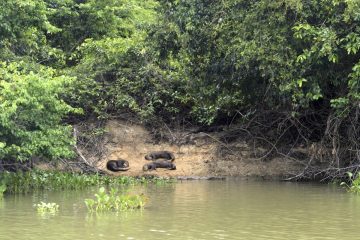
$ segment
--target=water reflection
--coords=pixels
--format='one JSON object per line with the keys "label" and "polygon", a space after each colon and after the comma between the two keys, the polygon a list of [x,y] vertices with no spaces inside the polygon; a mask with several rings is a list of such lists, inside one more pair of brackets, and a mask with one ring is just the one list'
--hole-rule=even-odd
{"label": "water reflection", "polygon": [[[6,196],[0,204],[0,217],[2,221],[0,225],[0,240],[15,239],[125,239],[258,239],[357,239],[360,220],[360,196],[346,193],[341,189],[325,185],[269,182],[225,181],[190,181],[167,185],[151,185],[131,189],[137,193],[144,192],[151,199],[144,211],[134,211],[119,213],[88,214],[83,199],[92,197],[96,190],[59,192],[41,192],[30,195],[18,195]],[[40,201],[55,202],[60,205],[59,214],[46,218],[38,215],[32,205]]]}

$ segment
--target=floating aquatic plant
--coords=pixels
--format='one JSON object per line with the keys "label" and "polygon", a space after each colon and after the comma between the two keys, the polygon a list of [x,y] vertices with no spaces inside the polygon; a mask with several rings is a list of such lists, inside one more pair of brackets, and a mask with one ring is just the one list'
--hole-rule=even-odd
{"label": "floating aquatic plant", "polygon": [[107,193],[104,187],[101,187],[95,195],[95,199],[85,199],[85,203],[89,211],[92,212],[117,211],[115,212],[136,209],[143,209],[147,201],[147,197],[142,194],[135,195],[137,194],[119,194],[115,188],[111,188],[109,192]]}
{"label": "floating aquatic plant", "polygon": [[40,203],[36,204],[34,204],[34,207],[36,207],[38,213],[43,214],[47,213],[54,214],[59,211],[59,205],[55,203],[46,203],[41,201]]}
{"label": "floating aquatic plant", "polygon": [[6,185],[5,184],[1,184],[0,187],[0,199],[4,198],[3,197],[3,195],[6,190]]}
{"label": "floating aquatic plant", "polygon": [[120,177],[116,177],[97,174],[86,174],[55,171],[45,171],[33,170],[35,171],[21,172],[4,172],[0,173],[0,182],[4,183],[6,192],[13,193],[24,193],[36,190],[56,190],[83,189],[94,186],[112,186],[127,185],[146,184],[150,183],[161,184],[174,181],[170,179],[164,179],[155,177],[151,178],[147,178],[141,177],[142,178],[124,176]]}

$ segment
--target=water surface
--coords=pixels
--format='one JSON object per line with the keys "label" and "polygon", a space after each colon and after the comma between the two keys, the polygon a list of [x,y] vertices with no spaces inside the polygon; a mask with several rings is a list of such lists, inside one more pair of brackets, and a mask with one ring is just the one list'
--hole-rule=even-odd
{"label": "water surface", "polygon": [[[226,180],[228,181],[186,181],[168,185],[152,185],[137,187],[131,191],[138,193],[142,192],[149,196],[150,201],[144,210],[121,213],[111,213],[95,215],[88,214],[87,210],[84,204],[84,199],[92,197],[96,190],[55,192],[43,192],[26,195],[9,195],[0,201],[0,240],[15,240],[47,239],[51,240],[66,239],[86,240],[93,239],[233,239],[257,240],[266,239],[360,239],[360,196],[348,193],[341,189],[330,185]],[[39,215],[32,206],[40,201],[55,202],[60,205],[60,211],[55,215]]]}

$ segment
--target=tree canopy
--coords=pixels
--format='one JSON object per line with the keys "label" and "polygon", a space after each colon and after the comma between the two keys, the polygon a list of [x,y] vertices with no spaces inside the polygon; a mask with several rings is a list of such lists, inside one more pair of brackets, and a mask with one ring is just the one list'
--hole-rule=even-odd
{"label": "tree canopy", "polygon": [[[344,158],[352,159],[341,164],[337,159],[337,166],[360,162],[359,153],[360,67],[360,3],[356,0],[323,0],[319,1],[273,0],[225,0],[221,1],[197,0],[180,1],[176,0],[8,0],[0,2],[0,58],[1,62],[0,87],[1,113],[0,130],[0,158],[24,160],[37,154],[51,158],[70,157],[73,140],[69,131],[70,127],[69,116],[85,118],[95,117],[104,119],[127,112],[148,123],[156,119],[169,123],[186,120],[194,124],[227,124],[231,121],[245,121],[255,114],[277,114],[290,124],[289,129],[296,129],[294,138],[299,143],[320,142],[336,150],[335,159]],[[343,150],[350,144],[352,151]]]}

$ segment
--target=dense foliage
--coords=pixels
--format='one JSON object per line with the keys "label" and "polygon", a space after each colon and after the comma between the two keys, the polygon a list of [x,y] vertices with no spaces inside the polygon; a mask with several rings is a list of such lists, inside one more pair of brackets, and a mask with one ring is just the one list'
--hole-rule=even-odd
{"label": "dense foliage", "polygon": [[43,156],[49,158],[71,157],[73,153],[71,149],[71,145],[73,141],[71,127],[61,122],[68,113],[77,111],[62,100],[60,96],[62,92],[66,91],[67,85],[72,84],[73,79],[62,75],[56,76],[53,70],[49,68],[38,67],[35,72],[27,69],[16,63],[0,63],[0,107],[1,111],[0,120],[0,159],[25,161],[34,156]]}
{"label": "dense foliage", "polygon": [[257,102],[269,108],[277,108],[292,111],[300,111],[315,102],[330,103],[335,107],[356,106],[359,99],[358,67],[359,33],[358,23],[359,5],[356,1],[310,1],[304,2],[285,0],[269,1],[271,0],[253,1],[228,0],[223,2],[201,1],[164,1],[163,6],[165,13],[159,34],[160,44],[166,37],[168,42],[160,47],[167,47],[165,56],[169,62],[175,57],[186,69],[188,89],[194,97],[193,112],[201,121],[209,123],[224,114],[233,114],[238,110],[255,107]]}
{"label": "dense foliage", "polygon": [[360,161],[359,131],[360,93],[360,3],[356,0],[323,0],[319,1],[273,0],[258,0],[254,1],[236,0],[213,1],[205,0],[157,0],[9,0],[0,2],[0,57],[1,63],[0,88],[1,111],[0,126],[0,159],[25,161],[34,155],[53,159],[71,156],[72,139],[67,119],[81,119],[95,117],[104,119],[126,113],[130,113],[148,123],[163,121],[167,123],[186,121],[196,124],[224,124],[236,121],[241,122],[256,119],[258,132],[266,133],[270,129],[278,129],[278,133],[273,136],[261,136],[280,143],[281,136],[293,145],[321,143],[323,149],[330,149],[327,168],[336,171],[345,167],[354,172]]}

